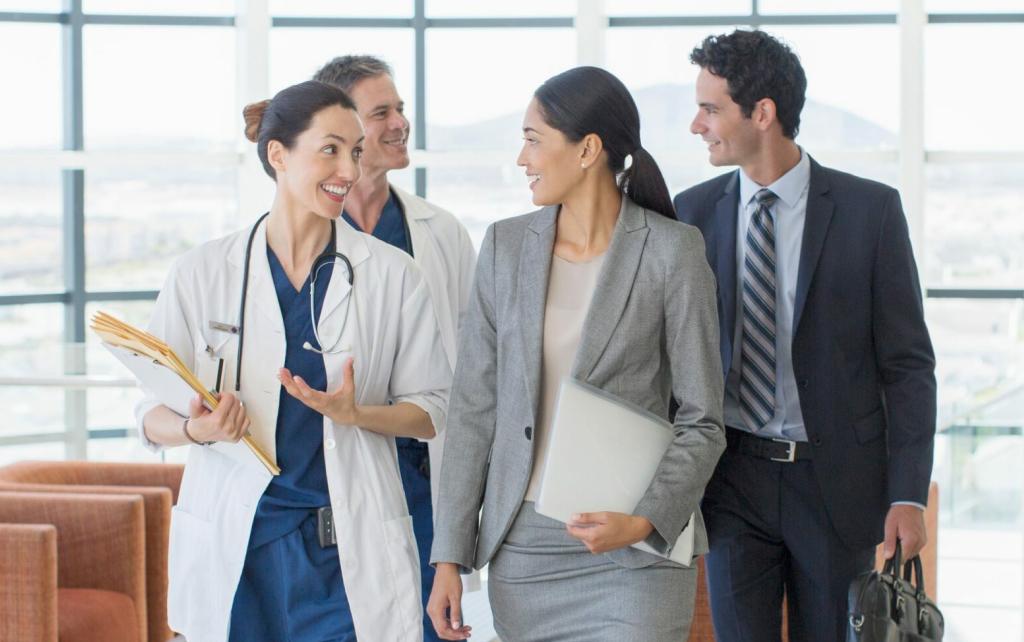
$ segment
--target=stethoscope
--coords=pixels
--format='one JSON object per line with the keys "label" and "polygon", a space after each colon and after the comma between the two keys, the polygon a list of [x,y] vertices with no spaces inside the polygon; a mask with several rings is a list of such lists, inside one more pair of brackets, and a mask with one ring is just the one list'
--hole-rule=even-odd
{"label": "stethoscope", "polygon": [[[347,270],[347,278],[350,288],[354,287],[354,274],[351,262],[345,254],[336,251],[336,223],[332,220],[329,247],[314,260],[311,268],[310,285],[310,319],[315,340],[320,347],[316,348],[308,340],[302,345],[304,349],[321,354],[334,354],[348,350],[346,348],[338,349],[348,318],[353,295],[349,293],[344,317],[338,338],[330,348],[325,348],[318,334],[315,313],[315,286],[317,275],[322,268],[333,263],[335,259],[341,259]],[[260,217],[253,226],[249,235],[244,257],[243,279],[237,329],[238,341],[238,349],[237,353],[235,391],[240,392],[241,371],[244,342],[244,322],[252,247],[258,227],[269,214],[268,212]]]}

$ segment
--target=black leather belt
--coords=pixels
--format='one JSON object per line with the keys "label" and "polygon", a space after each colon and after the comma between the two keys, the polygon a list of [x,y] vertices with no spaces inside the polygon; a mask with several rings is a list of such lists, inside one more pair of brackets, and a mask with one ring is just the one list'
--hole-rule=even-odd
{"label": "black leather belt", "polygon": [[746,431],[727,427],[726,433],[728,450],[738,453],[782,463],[791,463],[795,461],[808,460],[812,457],[811,446],[807,443],[776,438],[760,437]]}

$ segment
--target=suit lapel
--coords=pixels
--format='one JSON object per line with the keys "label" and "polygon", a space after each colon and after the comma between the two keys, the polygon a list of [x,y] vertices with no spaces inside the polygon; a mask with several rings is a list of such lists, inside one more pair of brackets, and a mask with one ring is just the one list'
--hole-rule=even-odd
{"label": "suit lapel", "polygon": [[739,175],[738,170],[728,182],[724,191],[715,206],[715,221],[705,228],[713,238],[705,239],[709,246],[714,247],[716,252],[714,269],[718,279],[717,298],[722,321],[720,343],[724,369],[727,373],[732,362],[733,336],[736,325],[737,275],[736,271],[737,251],[737,221],[739,202]]}
{"label": "suit lapel", "polygon": [[542,359],[544,316],[551,261],[555,236],[557,207],[551,206],[537,212],[525,235],[518,273],[518,309],[526,387],[529,392],[532,412],[535,417],[538,409]]}
{"label": "suit lapel", "polygon": [[828,195],[830,186],[822,168],[816,161],[810,158],[810,177],[805,220],[794,305],[793,326],[794,334],[798,328],[809,288],[823,248],[828,229],[834,210],[834,203]]}
{"label": "suit lapel", "polygon": [[580,343],[572,369],[573,378],[586,381],[608,344],[629,300],[648,233],[645,210],[623,196],[621,210],[605,260],[600,272],[581,333]]}

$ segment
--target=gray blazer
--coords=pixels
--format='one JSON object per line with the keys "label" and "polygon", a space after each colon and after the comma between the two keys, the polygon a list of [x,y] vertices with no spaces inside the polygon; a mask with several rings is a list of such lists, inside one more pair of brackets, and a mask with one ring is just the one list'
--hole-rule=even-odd
{"label": "gray blazer", "polygon": [[[646,210],[625,198],[582,330],[580,345],[571,372],[573,377],[664,417],[668,415],[671,396],[680,402],[674,421],[675,438],[634,514],[648,518],[656,530],[648,541],[664,551],[677,539],[691,514],[697,513],[696,555],[708,550],[698,505],[725,444],[722,416],[723,373],[720,363],[715,281],[706,260],[703,238],[696,228]],[[558,208],[553,206],[490,225],[482,245],[469,306],[459,331],[458,361],[451,394],[431,562],[455,562],[465,571],[485,565],[498,550],[524,499],[535,453],[531,435],[538,415],[544,313]],[[608,554],[618,563],[631,567],[648,566],[661,558],[628,547]]]}

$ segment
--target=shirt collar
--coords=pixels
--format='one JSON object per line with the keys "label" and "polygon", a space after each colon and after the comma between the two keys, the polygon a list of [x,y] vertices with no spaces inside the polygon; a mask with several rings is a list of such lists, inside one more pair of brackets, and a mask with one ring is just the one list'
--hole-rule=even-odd
{"label": "shirt collar", "polygon": [[[801,156],[797,164],[773,183],[767,187],[788,207],[792,209],[809,185],[810,175],[810,163],[809,156],[800,148]],[[739,172],[740,188],[740,203],[745,207],[762,187],[754,181],[740,168]]]}

